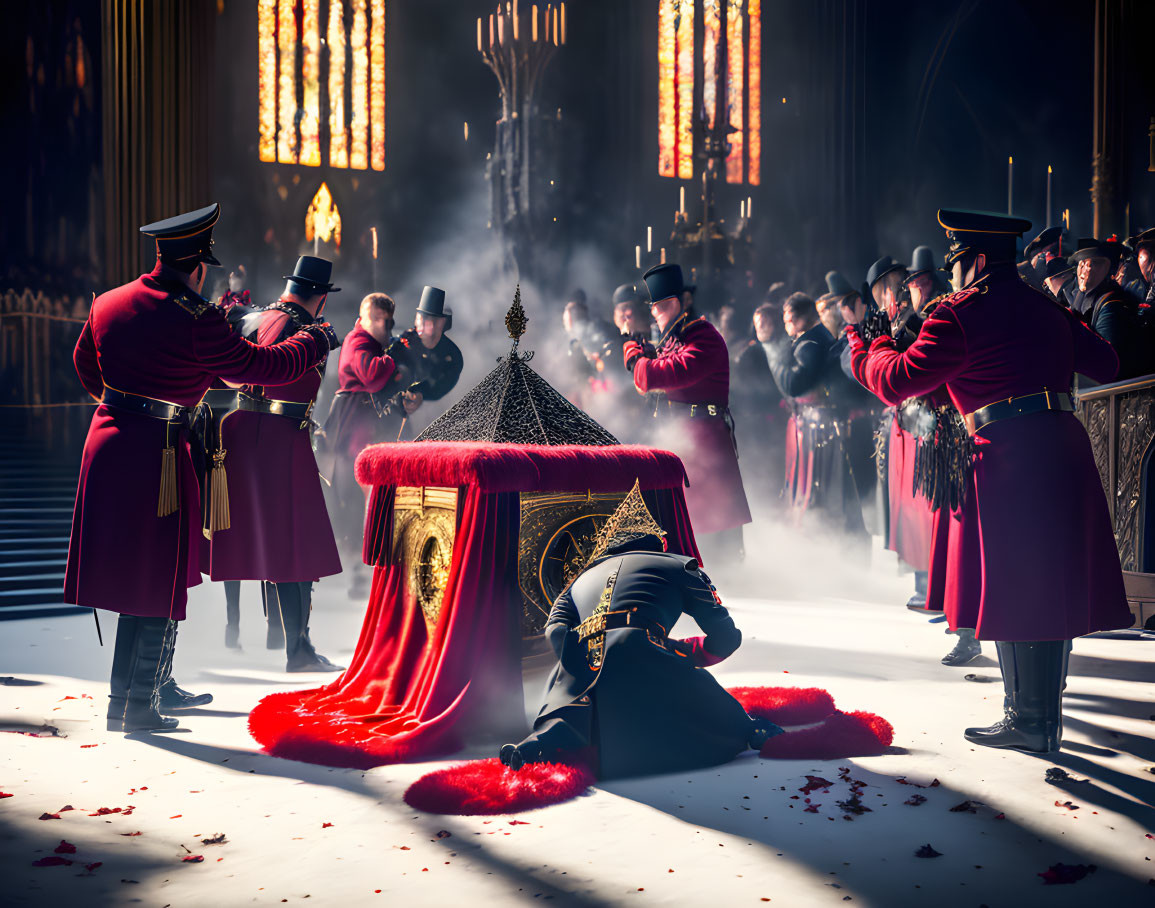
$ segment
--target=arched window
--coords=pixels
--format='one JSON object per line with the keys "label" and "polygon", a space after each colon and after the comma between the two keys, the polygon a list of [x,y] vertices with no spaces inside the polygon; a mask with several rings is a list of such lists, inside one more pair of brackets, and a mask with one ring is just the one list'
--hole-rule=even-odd
{"label": "arched window", "polygon": [[385,158],[385,0],[258,0],[258,23],[259,157],[260,161],[343,168],[384,170]]}
{"label": "arched window", "polygon": [[[658,103],[659,175],[685,180],[695,177],[695,141],[701,141],[695,128],[695,96],[699,97],[708,130],[714,128],[716,117],[729,115],[731,131],[724,170],[727,183],[758,185],[760,181],[761,128],[761,0],[658,0]],[[724,65],[719,79],[716,66]],[[725,3],[725,29],[722,24]]]}
{"label": "arched window", "polygon": [[308,243],[317,240],[326,243],[332,243],[336,248],[340,248],[341,240],[341,216],[326,183],[322,182],[306,211],[305,220],[305,238]]}

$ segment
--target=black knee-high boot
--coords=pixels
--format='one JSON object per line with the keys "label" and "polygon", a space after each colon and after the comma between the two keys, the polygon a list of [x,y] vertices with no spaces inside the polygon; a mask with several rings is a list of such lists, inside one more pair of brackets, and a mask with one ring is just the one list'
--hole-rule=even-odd
{"label": "black knee-high boot", "polygon": [[345,667],[336,665],[315,651],[309,636],[309,615],[311,608],[311,583],[286,582],[277,584],[276,596],[280,601],[282,617],[284,624],[287,663],[286,670],[290,672],[310,672],[343,671]]}
{"label": "black knee-high boot", "polygon": [[137,629],[136,622],[140,619],[130,615],[120,615],[118,619],[110,677],[110,691],[107,715],[107,731],[123,731],[126,705],[129,691],[133,662],[133,654]]}
{"label": "black knee-high boot", "polygon": [[124,730],[128,732],[140,730],[159,730],[175,728],[178,724],[177,720],[162,716],[159,711],[159,687],[163,680],[164,666],[168,636],[175,634],[175,622],[165,618],[138,618],[124,724]]}
{"label": "black knee-high boot", "polygon": [[986,746],[1015,749],[1033,753],[1045,753],[1058,750],[1061,744],[1061,704],[1064,666],[1069,648],[1069,641],[1038,641],[1034,642],[1000,642],[996,644],[1010,702],[1006,717],[993,727],[968,729],[963,735],[970,741]]}
{"label": "black knee-high boot", "polygon": [[267,649],[280,649],[284,647],[286,638],[278,590],[279,585],[271,582],[262,582],[262,593],[265,605],[267,620],[267,632],[266,645]]}
{"label": "black knee-high boot", "polygon": [[225,644],[228,649],[241,649],[239,641],[240,589],[240,581],[224,581],[224,588],[226,603],[226,619]]}
{"label": "black knee-high boot", "polygon": [[168,714],[174,711],[194,708],[206,705],[212,702],[213,698],[212,694],[193,694],[179,687],[172,675],[172,670],[178,626],[178,622],[173,622],[172,632],[166,635],[165,642],[163,679],[159,689],[159,708],[162,713]]}

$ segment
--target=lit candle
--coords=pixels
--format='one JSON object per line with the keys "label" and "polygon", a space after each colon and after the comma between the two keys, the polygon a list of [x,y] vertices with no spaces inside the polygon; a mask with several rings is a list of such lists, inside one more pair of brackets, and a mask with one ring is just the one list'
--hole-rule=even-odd
{"label": "lit candle", "polygon": [[664,246],[660,250],[660,260],[661,264],[666,264],[666,250]]}
{"label": "lit candle", "polygon": [[635,265],[638,270],[641,266],[641,248],[638,244],[635,248]]}
{"label": "lit candle", "polygon": [[498,14],[497,22],[498,40],[499,44],[504,44],[504,18],[500,12]]}
{"label": "lit candle", "polygon": [[377,227],[371,227],[372,245],[372,256],[375,261],[378,257],[378,242]]}
{"label": "lit candle", "polygon": [[495,26],[493,14],[489,14],[489,46],[492,47],[495,42]]}
{"label": "lit candle", "polygon": [[647,253],[652,252],[652,226],[647,226],[647,238],[646,249]]}
{"label": "lit candle", "polygon": [[1051,222],[1052,206],[1052,167],[1048,164],[1046,186],[1046,211],[1045,226],[1050,226]]}
{"label": "lit candle", "polygon": [[1007,207],[1008,215],[1012,215],[1013,191],[1013,156],[1008,157],[1008,198]]}
{"label": "lit candle", "polygon": [[535,42],[538,40],[538,8],[535,3],[532,8],[532,41]]}
{"label": "lit candle", "polygon": [[752,197],[748,196],[746,202],[746,216],[748,220],[752,216],[751,212],[752,206]]}
{"label": "lit candle", "polygon": [[566,28],[565,5],[563,1],[560,8],[561,12],[561,42],[564,46],[566,42]]}
{"label": "lit candle", "polygon": [[745,201],[740,201],[740,219],[745,219],[746,215],[746,205]]}
{"label": "lit candle", "polygon": [[553,42],[556,47],[559,43],[558,12],[558,11],[555,7],[554,11],[553,22]]}
{"label": "lit candle", "polygon": [[469,125],[467,121],[463,123],[464,131],[464,140],[468,142],[469,134]]}
{"label": "lit candle", "polygon": [[319,244],[320,240],[318,231],[314,233],[314,257],[319,256]]}
{"label": "lit candle", "polygon": [[512,32],[514,42],[518,41],[519,35],[519,24],[518,5],[517,0],[514,0],[512,15]]}
{"label": "lit candle", "polygon": [[477,48],[479,53],[482,52],[482,21],[480,17],[477,20]]}
{"label": "lit candle", "polygon": [[680,197],[679,212],[683,214],[685,213],[685,185],[680,188]]}

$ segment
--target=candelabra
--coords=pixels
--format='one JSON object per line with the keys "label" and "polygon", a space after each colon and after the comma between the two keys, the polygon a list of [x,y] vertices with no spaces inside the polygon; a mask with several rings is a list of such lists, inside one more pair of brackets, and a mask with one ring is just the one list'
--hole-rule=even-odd
{"label": "candelabra", "polygon": [[477,20],[477,49],[498,80],[501,100],[501,118],[497,124],[494,150],[489,160],[488,174],[491,186],[492,212],[491,226],[501,231],[508,261],[522,276],[534,275],[534,241],[540,241],[557,219],[547,211],[545,187],[557,184],[540,173],[543,161],[550,160],[561,110],[554,116],[540,114],[537,97],[542,75],[557,49],[566,43],[566,4],[527,4],[512,0],[501,0],[492,14]]}

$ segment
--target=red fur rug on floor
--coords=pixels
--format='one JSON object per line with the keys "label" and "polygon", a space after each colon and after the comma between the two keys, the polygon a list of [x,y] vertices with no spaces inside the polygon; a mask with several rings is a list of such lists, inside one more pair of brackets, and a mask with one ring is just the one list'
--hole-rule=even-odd
{"label": "red fur rug on floor", "polygon": [[876,714],[860,711],[849,713],[837,711],[817,725],[788,732],[768,739],[761,748],[760,755],[765,758],[826,760],[881,755],[893,742],[893,728],[889,722]]}
{"label": "red fur rug on floor", "polygon": [[748,714],[757,718],[764,718],[782,726],[804,725],[820,721],[834,713],[836,708],[833,698],[826,690],[817,688],[761,687],[736,687],[726,689],[741,704]]}
{"label": "red fur rug on floor", "polygon": [[[832,696],[821,688],[739,687],[728,690],[751,715],[787,726],[803,726],[768,739],[759,753],[762,758],[824,760],[881,755],[893,742],[893,726],[877,714],[859,711],[848,713],[836,710]],[[585,792],[596,780],[587,767],[558,764],[528,764],[516,773],[509,771],[497,758],[466,762],[423,776],[406,791],[404,799],[409,806],[430,813],[457,815],[509,814],[567,801]]]}
{"label": "red fur rug on floor", "polygon": [[517,813],[569,800],[583,794],[596,779],[586,767],[562,764],[544,763],[529,763],[517,772],[511,772],[496,758],[472,761],[430,773],[420,778],[405,792],[404,799],[409,806],[428,813],[456,815],[487,815]]}

